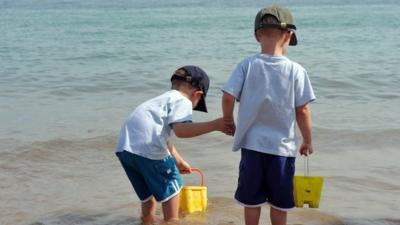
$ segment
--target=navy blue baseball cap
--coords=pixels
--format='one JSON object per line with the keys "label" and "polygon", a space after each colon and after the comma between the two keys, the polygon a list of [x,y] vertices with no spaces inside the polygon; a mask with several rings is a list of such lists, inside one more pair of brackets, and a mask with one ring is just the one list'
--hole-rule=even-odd
{"label": "navy blue baseball cap", "polygon": [[184,76],[176,74],[172,74],[171,81],[175,79],[185,81],[191,84],[191,86],[198,88],[203,92],[203,95],[194,110],[205,112],[207,112],[207,108],[205,100],[206,96],[209,86],[209,78],[205,71],[200,68],[196,66],[191,65],[187,65],[177,69],[185,71],[185,75]]}

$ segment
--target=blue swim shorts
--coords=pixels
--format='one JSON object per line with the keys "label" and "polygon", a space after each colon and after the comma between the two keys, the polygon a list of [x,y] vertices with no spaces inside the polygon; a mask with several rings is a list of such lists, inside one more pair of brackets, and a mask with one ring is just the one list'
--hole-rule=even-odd
{"label": "blue swim shorts", "polygon": [[238,186],[235,194],[235,198],[238,202],[240,204],[246,207],[258,207],[265,203],[269,203],[273,207],[282,211],[286,211],[294,207],[293,182],[293,178],[295,170],[295,157],[284,157],[255,151],[242,148],[241,153],[241,159],[239,167],[239,171]]}
{"label": "blue swim shorts", "polygon": [[144,202],[148,201],[153,195],[158,202],[165,202],[177,195],[180,191],[183,185],[182,179],[177,168],[173,157],[169,156],[162,160],[154,160],[150,159],[125,151],[116,153],[136,193],[141,201]]}

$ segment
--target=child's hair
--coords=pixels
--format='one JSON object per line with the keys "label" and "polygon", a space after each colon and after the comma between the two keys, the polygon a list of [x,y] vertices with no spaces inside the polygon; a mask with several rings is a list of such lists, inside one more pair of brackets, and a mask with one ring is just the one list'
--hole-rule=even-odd
{"label": "child's hair", "polygon": [[[199,89],[196,87],[194,87],[189,83],[183,80],[176,79],[172,79],[171,82],[171,89],[178,90],[181,86],[185,85],[185,86],[190,88],[193,89]],[[174,72],[175,76],[176,75],[183,77],[187,76],[187,72],[183,69],[179,69]]]}

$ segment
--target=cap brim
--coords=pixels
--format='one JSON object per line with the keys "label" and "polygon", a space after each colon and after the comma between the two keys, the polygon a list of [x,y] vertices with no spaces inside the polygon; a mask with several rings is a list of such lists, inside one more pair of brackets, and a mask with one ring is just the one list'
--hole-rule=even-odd
{"label": "cap brim", "polygon": [[297,45],[297,38],[295,32],[292,32],[292,34],[289,44],[291,46],[293,46]]}
{"label": "cap brim", "polygon": [[197,105],[197,106],[193,109],[197,111],[208,112],[207,109],[206,105],[205,100],[204,98],[201,98]]}

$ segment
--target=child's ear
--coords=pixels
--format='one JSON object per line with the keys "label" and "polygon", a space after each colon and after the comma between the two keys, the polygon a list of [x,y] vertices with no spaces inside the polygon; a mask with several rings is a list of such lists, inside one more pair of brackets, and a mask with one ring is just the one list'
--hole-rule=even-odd
{"label": "child's ear", "polygon": [[199,99],[203,96],[203,91],[199,90],[195,90],[197,91],[192,92],[192,97],[196,99],[196,98],[200,98]]}
{"label": "child's ear", "polygon": [[194,93],[197,95],[203,96],[202,95],[205,93],[203,91],[199,90],[198,90]]}
{"label": "child's ear", "polygon": [[290,42],[291,37],[293,33],[292,31],[288,31],[287,33],[286,31],[285,40],[284,38],[285,43],[289,41]]}
{"label": "child's ear", "polygon": [[194,97],[199,95],[203,92],[199,90],[194,90],[191,92],[191,96]]}
{"label": "child's ear", "polygon": [[257,41],[258,42],[260,42],[259,36],[257,30],[254,34],[255,38]]}

